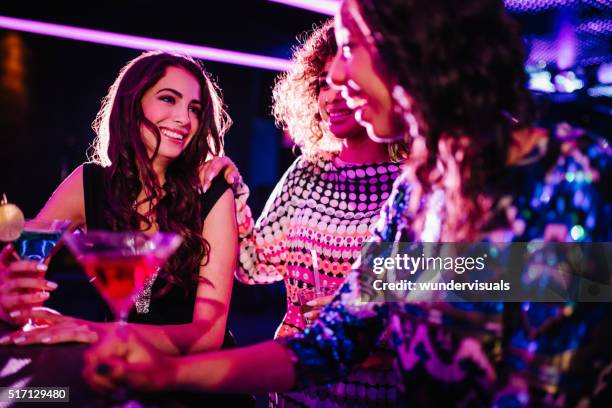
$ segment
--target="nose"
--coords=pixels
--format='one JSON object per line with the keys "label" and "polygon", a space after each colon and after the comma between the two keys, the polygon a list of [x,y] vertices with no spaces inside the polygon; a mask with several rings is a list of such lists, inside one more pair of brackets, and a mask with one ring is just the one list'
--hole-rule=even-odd
{"label": "nose", "polygon": [[190,125],[189,106],[182,106],[182,104],[176,104],[172,113],[172,118],[174,122],[182,126]]}
{"label": "nose", "polygon": [[340,52],[338,52],[334,57],[330,66],[326,80],[333,88],[339,89],[344,86],[346,86],[347,79],[347,75],[346,64]]}

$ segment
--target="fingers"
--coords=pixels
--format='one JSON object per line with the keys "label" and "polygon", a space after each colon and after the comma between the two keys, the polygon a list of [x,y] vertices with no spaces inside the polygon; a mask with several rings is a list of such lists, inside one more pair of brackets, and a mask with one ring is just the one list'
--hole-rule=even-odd
{"label": "fingers", "polygon": [[9,280],[3,284],[3,288],[4,292],[8,292],[26,290],[51,291],[55,290],[59,286],[54,282],[45,280],[44,278],[38,277],[14,277]]}
{"label": "fingers", "polygon": [[236,166],[231,159],[225,156],[223,157],[215,157],[202,166],[200,171],[201,191],[203,193],[207,191],[211,184],[212,180],[222,172],[226,181],[233,186],[240,180],[240,174]]}
{"label": "fingers", "polygon": [[11,242],[4,247],[0,253],[0,268],[3,264],[5,266],[10,264],[12,262],[19,260],[19,257],[14,250],[14,246]]}
{"label": "fingers", "polygon": [[44,303],[50,296],[50,292],[24,293],[20,293],[8,292],[10,293],[3,292],[2,297],[1,306],[3,310],[7,311],[7,314],[12,318],[20,317],[20,313],[26,312],[16,309],[27,309]]}
{"label": "fingers", "polygon": [[306,303],[306,305],[313,309],[305,313],[304,312],[304,317],[308,322],[312,322],[317,318],[320,313],[321,309],[333,301],[335,295],[329,295],[317,298],[316,298]]}
{"label": "fingers", "polygon": [[58,312],[52,309],[43,307],[35,307],[30,309],[22,310],[15,311],[15,313],[11,312],[10,317],[18,317],[24,319],[31,319],[38,323],[45,324],[55,325],[56,324],[67,324],[69,323],[78,324],[76,319],[62,315]]}
{"label": "fingers", "polygon": [[83,375],[88,384],[94,389],[100,392],[109,391],[117,387],[118,383],[121,382],[124,376],[123,371],[123,362],[121,359],[114,357],[107,358],[103,360],[97,358],[89,357],[89,352],[86,356],[85,365],[83,371]]}
{"label": "fingers", "polygon": [[310,324],[312,322],[317,319],[317,318],[320,313],[320,309],[317,309],[304,313],[304,317],[306,321]]}
{"label": "fingers", "polygon": [[43,327],[38,327],[32,330],[26,332],[22,330],[10,334],[0,338],[0,345],[7,345],[11,344],[16,345],[45,344],[52,344],[72,342],[87,343],[93,343],[98,341],[98,337],[97,333],[93,331],[86,325],[69,323],[67,324]]}
{"label": "fingers", "polygon": [[118,381],[122,381],[124,376],[124,357],[127,351],[127,341],[121,340],[114,331],[107,335],[96,345],[91,348],[85,353],[84,358],[85,363],[83,373],[86,380],[93,388],[99,391],[103,391],[112,389],[116,387]]}
{"label": "fingers", "polygon": [[223,157],[225,163],[224,168],[224,177],[227,183],[235,187],[241,178],[241,176],[236,166],[231,159],[227,157]]}
{"label": "fingers", "polygon": [[325,306],[331,302],[334,298],[334,295],[328,295],[330,296],[325,296],[317,298],[314,299],[306,303],[308,306],[313,307],[321,308]]}

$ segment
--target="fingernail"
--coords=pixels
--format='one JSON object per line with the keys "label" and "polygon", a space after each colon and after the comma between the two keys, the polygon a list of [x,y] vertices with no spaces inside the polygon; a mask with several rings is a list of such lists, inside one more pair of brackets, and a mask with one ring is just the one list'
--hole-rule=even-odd
{"label": "fingernail", "polygon": [[48,268],[47,265],[43,264],[37,264],[35,269],[38,271],[47,271]]}
{"label": "fingernail", "polygon": [[315,300],[312,300],[308,302],[305,304],[308,306],[316,306]]}
{"label": "fingernail", "polygon": [[46,285],[47,288],[52,289],[56,289],[58,286],[58,284],[54,282],[50,281],[47,281],[45,285]]}
{"label": "fingernail", "polygon": [[15,344],[20,344],[25,342],[26,340],[26,338],[22,336],[22,337],[15,338],[13,341]]}
{"label": "fingernail", "polygon": [[51,337],[47,337],[49,336],[42,338],[41,341],[43,343],[50,343],[51,341]]}
{"label": "fingernail", "polygon": [[234,182],[234,178],[233,176],[229,176],[228,179],[229,184],[233,184]]}
{"label": "fingernail", "polygon": [[10,343],[10,336],[8,335],[6,335],[1,338],[0,339],[0,345],[4,345]]}
{"label": "fingernail", "polygon": [[51,295],[47,292],[42,292],[38,294],[39,298],[45,299],[49,297]]}
{"label": "fingernail", "polygon": [[17,310],[10,312],[9,315],[11,318],[15,318],[21,316],[22,312],[18,310]]}

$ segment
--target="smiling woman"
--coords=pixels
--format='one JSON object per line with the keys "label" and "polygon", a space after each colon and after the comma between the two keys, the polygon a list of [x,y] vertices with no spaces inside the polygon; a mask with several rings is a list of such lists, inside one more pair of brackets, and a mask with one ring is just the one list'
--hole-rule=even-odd
{"label": "smiling woman", "polygon": [[[103,102],[93,127],[97,134],[92,162],[80,166],[57,188],[36,219],[69,219],[74,228],[81,227],[90,230],[139,231],[149,235],[161,230],[181,234],[183,243],[138,299],[128,319],[136,329],[155,341],[160,349],[172,353],[217,349],[231,341],[226,326],[237,247],[237,232],[233,197],[230,187],[219,177],[205,194],[199,194],[197,171],[206,156],[222,154],[224,134],[230,124],[217,89],[199,63],[189,57],[161,52],[147,52],[129,62],[121,71]],[[3,296],[0,306],[6,317],[24,319],[29,316],[46,321],[50,326],[25,333],[20,331],[2,339],[0,343],[32,344],[37,342],[52,343],[76,341],[95,342],[101,334],[109,330],[109,325],[78,320],[33,309],[28,297],[18,295],[23,289],[50,290],[44,278],[32,279],[20,278],[18,274],[31,272],[37,265],[13,263],[1,267],[0,289],[15,296]]]}
{"label": "smiling woman", "polygon": [[159,144],[151,128],[145,122],[141,124],[141,134],[150,157],[156,156],[157,161],[171,161],[180,155],[185,147],[191,140],[199,127],[201,108],[200,96],[201,92],[199,83],[189,72],[182,68],[171,66],[167,68],[165,76],[144,94],[142,100],[142,107],[145,118],[152,123],[159,131],[162,137]]}

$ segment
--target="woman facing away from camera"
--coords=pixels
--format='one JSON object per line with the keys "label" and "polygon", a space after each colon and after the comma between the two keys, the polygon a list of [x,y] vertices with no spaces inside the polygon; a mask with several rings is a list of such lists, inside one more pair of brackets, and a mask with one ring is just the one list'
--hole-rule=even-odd
{"label": "woman facing away from camera", "polygon": [[[583,150],[577,140],[558,140],[531,126],[533,118],[530,96],[525,88],[524,53],[518,31],[498,0],[466,0],[458,3],[444,0],[344,0],[335,23],[339,50],[329,71],[330,82],[341,88],[356,116],[375,140],[411,139],[412,145],[406,168],[398,179],[374,231],[373,242],[477,242],[502,238],[506,241],[559,240],[609,241],[611,206],[599,189],[600,179],[609,168],[609,152],[594,144]],[[360,289],[360,280],[370,278],[367,271],[357,264],[333,301],[322,310],[314,324],[302,333],[245,348],[177,358],[160,354],[135,333],[124,343],[110,337],[89,352],[84,374],[91,384],[99,389],[113,388],[119,383],[146,390],[189,388],[220,391],[285,391],[333,381],[349,374],[366,359],[385,331],[392,332],[397,383],[402,387],[406,403],[418,406],[567,406],[603,402],[610,396],[611,351],[608,345],[612,331],[606,316],[610,311],[609,303],[456,303],[432,302],[366,303],[368,292]],[[579,224],[581,235],[566,233]],[[581,172],[581,178],[567,176],[572,172]]]}
{"label": "woman facing away from camera", "polygon": [[[147,52],[132,60],[124,67],[111,87],[94,124],[96,135],[93,160],[78,167],[57,189],[37,216],[40,220],[65,219],[72,221],[72,227],[91,230],[140,231],[149,236],[160,230],[181,235],[183,243],[138,298],[129,318],[130,326],[147,338],[159,349],[171,354],[218,349],[232,337],[227,336],[226,323],[237,253],[237,231],[233,193],[226,182],[219,177],[204,195],[199,193],[198,170],[207,156],[222,154],[223,137],[231,122],[224,110],[219,92],[200,63],[190,57],[162,52]],[[50,325],[25,332],[20,330],[0,339],[1,344],[19,344],[73,342],[94,342],[111,327],[111,323],[95,323],[60,315],[31,306],[47,298],[46,292],[25,295],[23,289],[39,291],[53,289],[54,285],[43,278],[31,279],[19,274],[36,269],[36,263],[20,261],[3,264],[0,285],[2,289],[1,308],[7,320],[17,323],[31,317]],[[5,249],[3,259],[10,258],[9,249]]]}

